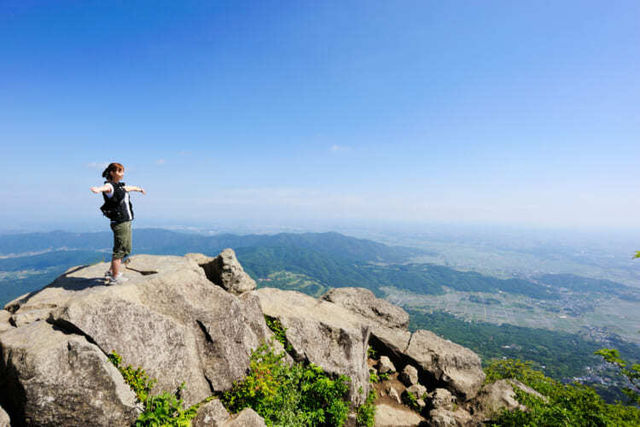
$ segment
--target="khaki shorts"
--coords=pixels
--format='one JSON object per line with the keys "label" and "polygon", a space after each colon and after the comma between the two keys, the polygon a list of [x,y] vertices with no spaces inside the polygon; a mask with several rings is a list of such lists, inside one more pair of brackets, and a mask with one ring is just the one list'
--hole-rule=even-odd
{"label": "khaki shorts", "polygon": [[111,229],[113,230],[114,238],[113,255],[111,256],[115,259],[121,259],[130,254],[132,249],[132,244],[131,221],[126,221],[119,223],[111,223]]}

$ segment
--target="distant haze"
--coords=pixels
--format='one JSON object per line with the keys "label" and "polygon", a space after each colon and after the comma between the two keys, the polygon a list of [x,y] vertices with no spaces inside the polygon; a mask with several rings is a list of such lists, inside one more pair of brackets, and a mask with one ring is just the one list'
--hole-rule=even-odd
{"label": "distant haze", "polygon": [[100,172],[113,160],[126,165],[125,182],[146,187],[148,196],[133,195],[139,225],[270,224],[280,228],[338,224],[417,223],[481,223],[544,227],[640,229],[640,4],[637,0],[536,2],[493,1],[321,2],[100,2],[8,0],[0,3],[0,174],[0,230],[107,227],[98,210],[102,197],[89,193],[89,186],[101,184]]}

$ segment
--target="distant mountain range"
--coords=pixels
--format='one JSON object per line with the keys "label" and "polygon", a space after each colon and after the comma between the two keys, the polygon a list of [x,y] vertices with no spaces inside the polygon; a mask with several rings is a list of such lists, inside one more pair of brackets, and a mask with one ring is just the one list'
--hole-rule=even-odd
{"label": "distant mountain range", "polygon": [[[368,240],[345,236],[335,232],[319,233],[303,233],[299,234],[283,233],[272,235],[243,235],[223,234],[210,236],[182,233],[161,229],[134,229],[134,253],[169,254],[182,255],[186,252],[199,252],[207,254],[216,254],[223,249],[228,247],[236,249],[250,247],[274,247],[312,249],[319,253],[339,256],[346,261],[355,262],[376,262],[395,263],[404,262],[412,257],[429,253],[424,250],[386,245]],[[98,251],[108,249],[112,244],[112,236],[110,232],[78,233],[56,231],[47,233],[33,233],[0,235],[0,255],[23,254],[61,249],[74,250],[89,250]]]}
{"label": "distant mountain range", "polygon": [[[351,285],[368,279],[354,272],[354,264],[383,263],[401,263],[423,254],[424,250],[386,245],[368,240],[354,238],[335,233],[316,233],[261,235],[240,235],[224,234],[211,236],[182,233],[160,229],[134,229],[134,253],[181,255],[190,252],[199,252],[214,256],[227,247],[235,249],[241,260],[248,259],[247,270],[257,278],[272,271],[283,270],[311,273],[326,284],[337,282],[334,286],[339,286],[344,276]],[[33,233],[0,235],[0,302],[4,303],[22,294],[44,286],[67,269],[75,265],[88,264],[109,260],[112,237],[110,232],[78,233],[55,231],[48,233]]]}
{"label": "distant mountain range", "polygon": [[[350,237],[335,232],[263,235],[243,235],[223,234],[211,236],[183,233],[161,229],[134,229],[134,253],[178,255],[196,251],[214,257],[224,248],[233,248],[247,271],[256,279],[265,279],[277,272],[288,272],[306,277],[318,285],[317,290],[332,287],[354,286],[367,287],[382,297],[381,287],[390,286],[422,294],[444,294],[445,287],[462,292],[505,292],[522,295],[537,299],[554,299],[563,288],[593,292],[607,292],[631,299],[637,298],[636,290],[615,282],[582,278],[574,275],[544,275],[534,281],[520,278],[501,279],[473,272],[464,272],[440,265],[411,263],[412,259],[427,254],[425,250],[387,245],[369,240]],[[55,231],[56,232],[0,235],[0,302],[6,302],[8,298],[44,285],[69,267],[109,260],[112,235],[108,232],[78,233]]]}
{"label": "distant mountain range", "polygon": [[[556,297],[554,290],[523,279],[500,279],[473,272],[461,272],[444,266],[410,263],[412,258],[426,254],[421,249],[391,246],[364,239],[353,238],[336,233],[315,233],[263,235],[239,235],[225,234],[210,236],[182,233],[159,229],[141,229],[134,232],[134,253],[182,255],[188,252],[199,252],[214,256],[227,247],[233,248],[248,272],[257,279],[266,278],[271,274],[284,271],[302,275],[315,281],[322,287],[364,286],[382,297],[381,286],[391,286],[424,294],[443,294],[444,286],[461,291],[496,292],[500,291],[520,294],[539,299],[547,299]],[[111,233],[84,233],[52,232],[0,236],[0,270],[6,274],[0,281],[4,303],[9,295],[17,296],[19,292],[28,292],[38,284],[42,286],[71,266],[110,260]],[[13,280],[13,286],[9,286],[8,280]]]}

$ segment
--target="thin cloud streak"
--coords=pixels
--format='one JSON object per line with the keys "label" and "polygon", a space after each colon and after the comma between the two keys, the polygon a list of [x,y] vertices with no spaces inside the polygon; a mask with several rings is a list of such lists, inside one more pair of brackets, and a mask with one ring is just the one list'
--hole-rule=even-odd
{"label": "thin cloud streak", "polygon": [[347,146],[335,145],[333,145],[330,147],[330,151],[335,153],[338,152],[344,152],[351,151],[351,147]]}
{"label": "thin cloud streak", "polygon": [[103,170],[108,166],[108,163],[104,162],[90,162],[86,164],[86,167],[90,169]]}

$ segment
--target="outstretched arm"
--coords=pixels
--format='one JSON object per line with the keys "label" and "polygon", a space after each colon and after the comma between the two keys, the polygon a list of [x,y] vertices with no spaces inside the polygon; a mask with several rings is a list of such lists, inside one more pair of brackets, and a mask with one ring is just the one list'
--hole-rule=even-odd
{"label": "outstretched arm", "polygon": [[91,187],[90,190],[94,193],[102,193],[104,192],[109,193],[111,192],[113,187],[111,185],[105,184],[105,185],[98,187]]}
{"label": "outstretched arm", "polygon": [[141,192],[142,194],[146,194],[146,192],[142,187],[134,186],[124,186],[124,189],[129,192],[134,191]]}

